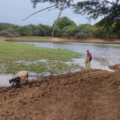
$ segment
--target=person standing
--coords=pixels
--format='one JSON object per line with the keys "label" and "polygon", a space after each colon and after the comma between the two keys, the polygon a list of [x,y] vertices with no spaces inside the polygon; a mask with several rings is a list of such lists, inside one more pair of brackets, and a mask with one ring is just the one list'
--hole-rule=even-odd
{"label": "person standing", "polygon": [[89,67],[91,67],[91,63],[92,57],[91,51],[90,53],[88,49],[87,51],[87,56],[89,59]]}

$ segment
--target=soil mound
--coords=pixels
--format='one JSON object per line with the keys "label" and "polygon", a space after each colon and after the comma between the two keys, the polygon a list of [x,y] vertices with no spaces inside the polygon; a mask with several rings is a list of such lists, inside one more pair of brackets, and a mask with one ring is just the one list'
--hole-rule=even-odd
{"label": "soil mound", "polygon": [[118,81],[120,80],[120,76],[119,72],[120,68],[120,65],[116,66],[118,69],[114,72],[110,72],[102,70],[94,70],[82,72],[70,73],[63,75],[45,77],[39,78],[35,81],[29,82],[28,84],[24,85],[20,88],[2,87],[0,89],[0,120],[119,120],[120,118],[120,83],[114,81]]}

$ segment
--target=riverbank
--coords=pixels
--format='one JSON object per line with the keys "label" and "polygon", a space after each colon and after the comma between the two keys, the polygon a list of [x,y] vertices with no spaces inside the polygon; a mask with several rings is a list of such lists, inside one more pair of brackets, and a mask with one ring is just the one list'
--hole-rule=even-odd
{"label": "riverbank", "polygon": [[[69,39],[66,37],[53,37],[52,42],[74,42],[89,43],[108,43],[119,44],[120,43],[120,39],[107,39],[93,38],[84,38],[86,39],[76,38],[70,37]],[[23,42],[25,41],[26,42],[49,42],[52,40],[50,39],[43,39],[39,38],[41,39],[37,38],[26,38],[22,37],[24,38],[18,37],[13,37],[11,38],[3,37],[1,38],[7,41]]]}
{"label": "riverbank", "polygon": [[108,120],[118,120],[120,117],[119,110],[120,112],[120,82],[114,82],[120,80],[120,65],[116,65],[112,67],[109,67],[115,70],[115,72],[111,72],[103,70],[94,70],[86,71],[82,72],[70,73],[63,75],[52,76],[44,77],[39,78],[34,81],[22,86],[22,87],[17,89],[9,87],[1,87],[0,90],[0,120],[8,120],[6,119],[14,120],[18,120],[22,119],[27,120],[81,120],[94,120],[92,119],[99,120],[103,120],[101,119]]}

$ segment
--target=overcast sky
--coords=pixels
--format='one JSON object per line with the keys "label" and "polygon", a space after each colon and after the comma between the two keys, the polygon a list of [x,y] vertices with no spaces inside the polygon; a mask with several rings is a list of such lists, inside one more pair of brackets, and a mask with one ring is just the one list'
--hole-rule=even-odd
{"label": "overcast sky", "polygon": [[[57,9],[53,10],[50,11],[46,10],[35,15],[24,21],[22,19],[37,11],[46,7],[50,6],[52,4],[46,3],[41,3],[37,4],[36,8],[33,8],[33,4],[29,1],[31,0],[0,0],[0,23],[10,23],[18,25],[23,25],[34,24],[36,25],[42,23],[40,24],[52,25],[53,23],[57,18],[59,11]],[[87,20],[86,16],[77,15],[74,13],[73,13],[71,9],[65,9],[62,13],[61,17],[63,17],[65,16],[69,18],[75,22],[75,23],[79,25],[80,24],[89,23],[93,24],[97,22],[100,18],[95,21],[93,19],[91,22]],[[75,2],[79,1],[81,0],[75,0]]]}

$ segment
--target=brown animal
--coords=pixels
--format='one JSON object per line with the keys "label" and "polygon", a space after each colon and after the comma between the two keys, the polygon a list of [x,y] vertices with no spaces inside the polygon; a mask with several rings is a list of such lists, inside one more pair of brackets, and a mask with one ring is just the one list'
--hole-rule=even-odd
{"label": "brown animal", "polygon": [[28,81],[28,71],[19,71],[15,76],[14,78],[19,77],[20,77],[21,81],[22,82],[26,81],[24,80]]}

